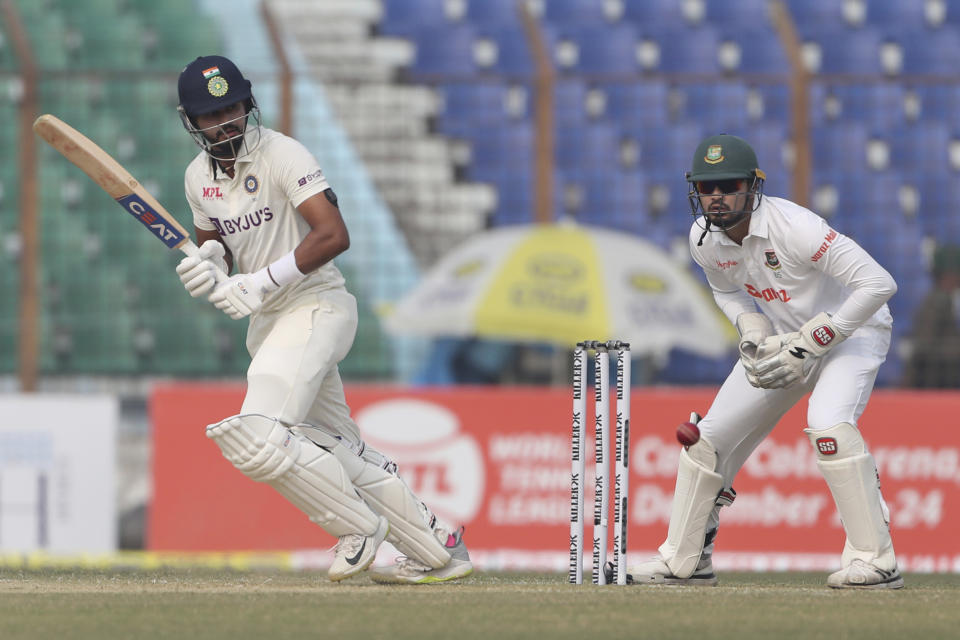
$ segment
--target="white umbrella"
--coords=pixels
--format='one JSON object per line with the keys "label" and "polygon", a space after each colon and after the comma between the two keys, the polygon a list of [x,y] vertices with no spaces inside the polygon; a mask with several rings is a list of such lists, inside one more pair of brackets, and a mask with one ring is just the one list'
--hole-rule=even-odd
{"label": "white umbrella", "polygon": [[620,340],[628,342],[636,355],[664,356],[674,346],[709,357],[723,355],[735,340],[735,331],[716,306],[706,287],[660,248],[636,236],[588,226],[563,224],[555,225],[520,225],[497,228],[477,235],[443,256],[386,317],[386,328],[393,333],[426,336],[477,336],[508,340],[542,342],[571,346],[582,340]]}

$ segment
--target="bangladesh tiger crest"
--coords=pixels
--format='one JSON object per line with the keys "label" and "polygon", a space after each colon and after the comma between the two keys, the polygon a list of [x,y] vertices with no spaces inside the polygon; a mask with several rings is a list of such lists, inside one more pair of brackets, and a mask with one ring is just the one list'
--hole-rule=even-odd
{"label": "bangladesh tiger crest", "polygon": [[712,145],[708,147],[704,160],[707,164],[717,164],[723,161],[725,158],[723,154],[721,145]]}
{"label": "bangladesh tiger crest", "polygon": [[781,276],[780,270],[782,266],[774,250],[765,250],[764,253],[765,262],[766,266],[774,271],[775,277],[780,278]]}

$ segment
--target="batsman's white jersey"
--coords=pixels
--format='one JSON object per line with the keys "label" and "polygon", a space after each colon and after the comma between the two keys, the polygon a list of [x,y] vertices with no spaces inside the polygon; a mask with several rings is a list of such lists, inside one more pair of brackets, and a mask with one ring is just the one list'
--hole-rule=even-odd
{"label": "batsman's white jersey", "polygon": [[[311,229],[296,209],[305,199],[330,188],[316,159],[301,143],[276,131],[261,127],[261,142],[254,151],[236,160],[234,179],[219,169],[214,170],[209,156],[202,150],[187,168],[185,175],[185,191],[197,229],[217,232],[233,255],[237,273],[252,273],[268,265],[296,248]],[[285,307],[293,300],[311,292],[344,287],[344,279],[332,262],[328,262],[299,282],[267,295],[260,313],[268,313]]]}
{"label": "batsman's white jersey", "polygon": [[[346,356],[354,340],[357,323],[356,299],[346,290],[343,276],[331,261],[308,274],[303,280],[266,295],[263,306],[251,315],[246,344],[252,360],[247,373],[248,389],[241,412],[273,417],[290,426],[304,422],[323,427],[357,445],[362,441],[344,398],[337,364]],[[202,151],[187,167],[184,187],[198,229],[217,231],[232,254],[238,272],[249,273],[265,267],[296,248],[311,229],[296,208],[301,202],[330,188],[316,159],[301,143],[278,132],[261,127],[261,142],[254,151],[236,160],[234,177],[213,168],[209,156]]]}
{"label": "batsman's white jersey", "polygon": [[851,239],[832,229],[825,220],[807,209],[784,199],[765,196],[749,222],[749,232],[740,246],[720,231],[708,233],[699,247],[702,220],[691,225],[690,243],[692,258],[703,268],[718,304],[733,324],[741,313],[760,311],[769,317],[777,333],[793,332],[819,313],[826,310],[839,330],[849,337],[815,363],[805,381],[787,389],[764,389],[751,386],[738,359],[699,427],[718,450],[718,467],[728,488],[747,457],[794,404],[810,391],[806,426],[817,431],[845,422],[855,425],[866,406],[878,370],[889,348],[892,320],[886,302],[897,287],[891,275]]}

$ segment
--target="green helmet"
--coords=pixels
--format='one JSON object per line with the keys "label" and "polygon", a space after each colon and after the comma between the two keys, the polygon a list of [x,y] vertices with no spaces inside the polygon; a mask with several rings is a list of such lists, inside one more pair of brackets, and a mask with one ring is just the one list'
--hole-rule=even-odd
{"label": "green helmet", "polygon": [[[692,169],[685,175],[689,184],[688,197],[693,215],[698,218],[702,215],[704,232],[700,242],[712,225],[722,229],[730,229],[744,221],[748,215],[759,208],[766,174],[759,168],[756,153],[744,139],[728,134],[719,134],[708,137],[699,144],[693,156]],[[724,215],[705,211],[701,197],[708,194],[701,193],[699,186],[704,183],[722,183],[712,186],[711,193],[719,186],[723,195],[736,194],[743,197],[739,202],[740,209],[731,210]],[[741,180],[742,184],[734,182]]]}

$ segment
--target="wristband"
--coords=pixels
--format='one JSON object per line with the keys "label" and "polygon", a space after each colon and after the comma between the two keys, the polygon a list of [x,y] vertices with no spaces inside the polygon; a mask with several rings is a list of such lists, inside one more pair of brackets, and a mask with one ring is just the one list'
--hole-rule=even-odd
{"label": "wristband", "polygon": [[268,266],[252,274],[255,284],[264,293],[269,293],[289,284],[297,282],[306,277],[297,267],[293,250],[272,263]]}

